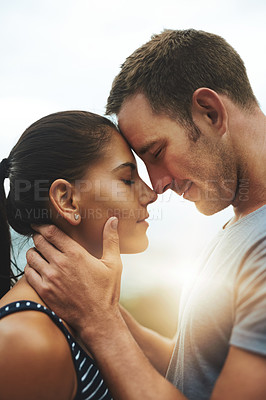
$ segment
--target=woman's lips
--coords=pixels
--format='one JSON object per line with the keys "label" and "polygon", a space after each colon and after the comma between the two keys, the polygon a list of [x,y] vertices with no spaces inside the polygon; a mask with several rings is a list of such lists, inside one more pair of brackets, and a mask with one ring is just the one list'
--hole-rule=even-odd
{"label": "woman's lips", "polygon": [[147,215],[143,218],[137,221],[137,223],[141,223],[144,222],[148,224],[149,223],[145,220],[148,218],[149,218],[149,214],[145,214]]}

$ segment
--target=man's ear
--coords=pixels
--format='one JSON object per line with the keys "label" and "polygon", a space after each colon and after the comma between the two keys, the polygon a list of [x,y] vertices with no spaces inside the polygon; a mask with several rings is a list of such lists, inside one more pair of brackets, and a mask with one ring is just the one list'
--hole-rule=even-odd
{"label": "man's ear", "polygon": [[67,181],[63,179],[56,179],[52,184],[50,188],[49,193],[50,200],[57,214],[59,215],[72,225],[78,225],[80,222],[80,218],[78,205],[75,193],[75,188]]}
{"label": "man's ear", "polygon": [[217,133],[221,136],[227,131],[228,117],[226,109],[222,100],[220,96],[214,91],[208,88],[199,88],[193,93],[192,102],[192,116],[193,120],[198,127],[203,133],[206,132],[207,125],[210,128],[215,129]]}

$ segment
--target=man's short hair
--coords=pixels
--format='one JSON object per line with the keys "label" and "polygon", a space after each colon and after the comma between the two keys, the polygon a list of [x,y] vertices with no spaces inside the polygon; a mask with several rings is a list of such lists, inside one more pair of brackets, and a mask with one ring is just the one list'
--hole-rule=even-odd
{"label": "man's short hair", "polygon": [[190,30],[165,30],[161,33],[152,36],[151,40],[132,53],[121,66],[121,70],[114,80],[106,108],[106,114],[118,114],[124,101],[136,93],[143,93],[148,100],[153,111],[157,114],[165,114],[185,125],[193,125],[191,111],[192,96],[195,90],[201,87],[207,87],[221,94],[227,95],[234,103],[245,109],[251,109],[258,104],[247,76],[245,65],[237,52],[220,36],[202,31]]}

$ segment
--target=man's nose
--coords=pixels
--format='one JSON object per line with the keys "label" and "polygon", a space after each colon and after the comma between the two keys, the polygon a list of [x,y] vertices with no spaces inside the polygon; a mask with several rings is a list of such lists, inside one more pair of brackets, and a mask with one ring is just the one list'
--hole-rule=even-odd
{"label": "man's nose", "polygon": [[146,164],[146,166],[152,186],[155,192],[155,193],[160,194],[164,193],[166,190],[170,188],[172,184],[173,178],[163,166],[161,165]]}
{"label": "man's nose", "polygon": [[150,179],[155,193],[160,194],[164,193],[166,190],[170,188],[172,184],[172,180],[173,180],[171,176],[166,174],[162,176],[154,174],[150,174]]}

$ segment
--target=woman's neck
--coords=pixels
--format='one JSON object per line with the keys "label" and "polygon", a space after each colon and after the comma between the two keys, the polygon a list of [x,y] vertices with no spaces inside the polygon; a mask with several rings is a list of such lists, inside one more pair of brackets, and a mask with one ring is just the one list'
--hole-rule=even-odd
{"label": "woman's neck", "polygon": [[45,306],[47,306],[46,305],[34,289],[30,286],[26,280],[27,279],[23,276],[15,285],[0,301],[0,307],[4,306],[5,304],[13,302],[19,300],[30,300],[41,304]]}

